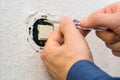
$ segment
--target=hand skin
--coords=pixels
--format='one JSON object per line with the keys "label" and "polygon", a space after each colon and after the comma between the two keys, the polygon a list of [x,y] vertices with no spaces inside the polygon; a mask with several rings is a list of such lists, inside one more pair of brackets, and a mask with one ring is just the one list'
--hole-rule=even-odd
{"label": "hand skin", "polygon": [[[92,58],[90,50],[87,43],[84,38],[84,36],[80,33],[78,29],[76,29],[75,25],[74,25],[72,20],[68,17],[62,17],[60,20],[59,27],[55,30],[53,32],[48,39],[48,41],[47,41],[43,51],[41,55],[41,57],[46,66],[48,71],[53,78],[55,80],[66,80],[66,77],[69,70],[72,65],[76,62],[80,60],[86,60],[93,61]],[[84,33],[84,32],[85,31],[81,32]]]}
{"label": "hand skin", "polygon": [[105,42],[106,46],[111,49],[113,54],[120,57],[120,2],[116,2],[118,3],[114,3],[110,5],[109,5],[106,7],[93,13],[86,18],[80,20],[81,25],[87,27],[100,27],[102,26],[107,27],[113,31],[96,31],[96,35]]}

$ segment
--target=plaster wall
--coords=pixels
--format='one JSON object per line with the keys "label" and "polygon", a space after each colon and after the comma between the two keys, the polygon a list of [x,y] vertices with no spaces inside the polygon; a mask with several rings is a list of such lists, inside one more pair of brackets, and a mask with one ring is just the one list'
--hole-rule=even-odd
{"label": "plaster wall", "polygon": [[[36,53],[35,51],[30,45],[27,40],[28,34],[28,27],[26,27],[25,22],[26,18],[30,15],[37,11],[45,11],[49,13],[60,14],[70,16],[78,19],[86,16],[92,12],[105,6],[108,4],[109,4],[116,1],[120,1],[120,0],[73,0],[0,0],[0,80],[48,80],[50,79],[41,60],[39,56],[40,54],[41,53]],[[112,55],[110,50],[106,48],[104,44],[101,40],[96,37],[94,31],[92,31],[86,38],[89,44],[92,51],[95,62],[95,64],[112,76],[116,76],[120,77],[120,58],[118,58]]]}

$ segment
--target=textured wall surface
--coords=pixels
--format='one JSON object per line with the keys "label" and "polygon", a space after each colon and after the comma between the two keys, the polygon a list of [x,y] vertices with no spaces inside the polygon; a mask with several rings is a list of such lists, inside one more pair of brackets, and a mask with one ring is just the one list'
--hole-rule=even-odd
{"label": "textured wall surface", "polygon": [[[107,5],[108,4],[115,1],[115,0],[70,0],[0,0],[0,80],[49,80],[49,76],[48,76],[44,66],[39,56],[40,54],[41,53],[36,53],[35,51],[30,45],[27,41],[28,27],[26,27],[25,22],[26,18],[33,13],[37,11],[45,11],[49,13],[67,15],[76,18],[81,18],[86,16],[92,12]],[[88,42],[93,53],[94,59],[96,64],[102,69],[108,73],[113,76],[119,76],[120,78],[120,58],[118,58],[112,55],[109,49],[107,49],[102,41],[95,36],[94,31],[93,31],[86,38]],[[119,1],[120,0],[116,0],[117,1]]]}

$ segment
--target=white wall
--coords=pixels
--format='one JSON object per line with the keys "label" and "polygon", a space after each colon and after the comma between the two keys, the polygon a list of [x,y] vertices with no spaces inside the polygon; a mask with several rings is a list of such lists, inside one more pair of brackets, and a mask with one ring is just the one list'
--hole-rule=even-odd
{"label": "white wall", "polygon": [[[35,51],[30,45],[27,41],[28,27],[26,27],[25,22],[26,18],[31,14],[37,11],[45,11],[49,13],[52,13],[66,15],[76,18],[80,18],[84,17],[94,11],[105,6],[110,3],[114,1],[116,1],[114,0],[67,0],[0,0],[0,80],[49,80],[49,78],[45,69],[45,67],[39,57],[40,54],[35,52]],[[89,43],[89,44],[94,56],[95,62],[98,66],[108,73],[113,76],[119,76],[120,78],[120,58],[118,58],[112,55],[109,49],[106,49],[106,48],[103,42],[96,37],[95,36],[94,32],[93,32],[88,35],[87,40]],[[119,1],[119,0],[115,0],[117,1]]]}

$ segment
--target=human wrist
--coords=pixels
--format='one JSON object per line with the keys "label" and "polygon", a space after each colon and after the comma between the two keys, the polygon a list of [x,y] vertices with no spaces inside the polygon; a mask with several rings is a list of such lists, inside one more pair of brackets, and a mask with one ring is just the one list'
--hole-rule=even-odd
{"label": "human wrist", "polygon": [[73,61],[71,60],[68,64],[66,71],[66,80],[67,80],[67,77],[69,72],[74,65],[79,62],[86,61],[93,63],[93,58],[89,58],[92,56],[88,57],[89,56],[86,57],[82,58],[84,57],[80,58],[80,56],[77,60],[77,58],[74,60]]}

